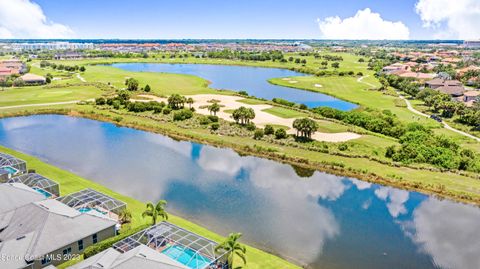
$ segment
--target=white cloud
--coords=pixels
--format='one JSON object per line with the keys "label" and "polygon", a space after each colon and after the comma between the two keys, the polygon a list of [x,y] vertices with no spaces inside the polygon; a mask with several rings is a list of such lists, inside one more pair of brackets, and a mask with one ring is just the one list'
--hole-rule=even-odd
{"label": "white cloud", "polygon": [[322,20],[317,19],[318,24],[322,34],[322,38],[329,39],[348,39],[371,40],[381,40],[386,39],[401,40],[409,38],[409,29],[401,22],[395,22],[384,20],[379,13],[372,12],[368,7],[366,9],[357,11],[357,13],[352,17],[342,19],[338,16],[332,17],[328,17]]}
{"label": "white cloud", "polygon": [[450,202],[445,200],[441,201],[433,198],[429,198],[420,205],[414,212],[413,221],[405,225],[407,235],[411,236],[415,243],[419,244],[422,250],[431,255],[435,263],[438,267],[445,268],[480,269],[480,210],[473,206]]}
{"label": "white cloud", "polygon": [[49,21],[39,5],[29,0],[0,0],[0,38],[67,38],[73,36],[73,31],[67,26]]}
{"label": "white cloud", "polygon": [[457,39],[476,39],[480,38],[480,0],[419,0],[416,4],[415,8],[424,24],[425,27],[437,30],[434,37],[444,39],[450,38]]}

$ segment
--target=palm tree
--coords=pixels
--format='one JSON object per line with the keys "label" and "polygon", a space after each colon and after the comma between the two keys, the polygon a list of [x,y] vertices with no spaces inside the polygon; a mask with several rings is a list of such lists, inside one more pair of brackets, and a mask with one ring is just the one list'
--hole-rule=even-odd
{"label": "palm tree", "polygon": [[131,223],[132,215],[130,211],[126,209],[125,209],[121,211],[118,216],[119,222],[121,224]]}
{"label": "palm tree", "polygon": [[227,259],[229,267],[230,268],[235,269],[242,268],[242,266],[233,267],[233,263],[235,258],[236,257],[240,258],[245,266],[247,262],[246,257],[246,247],[238,242],[238,241],[242,235],[241,233],[231,233],[222,244],[218,245],[215,249],[216,253],[222,250],[228,252],[228,256]]}
{"label": "palm tree", "polygon": [[193,98],[189,97],[186,101],[188,105],[189,103],[189,107],[191,110],[192,106],[192,105],[194,102]]}
{"label": "palm tree", "polygon": [[161,200],[155,205],[149,201],[146,206],[146,210],[142,213],[142,217],[144,218],[148,216],[152,218],[152,225],[155,225],[157,222],[157,218],[160,217],[165,220],[168,220],[168,215],[165,209],[165,207],[167,203],[165,200]]}
{"label": "palm tree", "polygon": [[220,111],[220,105],[216,102],[212,103],[209,107],[208,105],[208,111],[209,109],[210,113],[213,113],[213,115],[217,115],[215,114]]}

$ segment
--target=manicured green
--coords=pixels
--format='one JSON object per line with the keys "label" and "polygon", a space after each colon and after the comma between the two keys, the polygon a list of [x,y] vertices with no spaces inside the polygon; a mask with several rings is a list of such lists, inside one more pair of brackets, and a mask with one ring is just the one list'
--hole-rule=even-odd
{"label": "manicured green", "polygon": [[308,114],[304,113],[294,110],[281,107],[273,107],[271,108],[270,108],[262,110],[263,111],[278,117],[285,118],[291,118],[306,117],[307,115]]}

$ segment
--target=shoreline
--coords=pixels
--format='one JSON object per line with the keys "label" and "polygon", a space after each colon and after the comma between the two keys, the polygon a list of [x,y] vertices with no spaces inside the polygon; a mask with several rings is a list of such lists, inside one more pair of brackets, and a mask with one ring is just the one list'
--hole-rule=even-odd
{"label": "shoreline", "polygon": [[[193,142],[221,148],[229,148],[241,155],[248,155],[267,159],[304,168],[332,174],[339,176],[351,177],[368,182],[397,188],[448,199],[458,202],[480,206],[480,194],[446,190],[444,186],[426,185],[419,182],[411,182],[401,179],[390,178],[378,175],[371,172],[364,173],[361,169],[355,170],[342,167],[332,162],[324,162],[312,161],[306,158],[287,156],[281,153],[260,151],[254,147],[244,146],[224,141],[220,143],[208,138],[201,139],[197,136],[182,133],[165,128],[161,128],[139,124],[139,121],[129,122],[124,121],[118,122],[106,115],[98,113],[94,111],[82,111],[74,109],[61,109],[52,109],[28,111],[21,111],[7,115],[0,115],[0,118],[27,116],[33,115],[52,114],[83,118],[111,123],[121,127],[126,127],[167,136],[175,140],[181,140]],[[478,178],[468,177],[473,180],[478,180]],[[398,167],[406,169],[415,169],[404,167]]]}

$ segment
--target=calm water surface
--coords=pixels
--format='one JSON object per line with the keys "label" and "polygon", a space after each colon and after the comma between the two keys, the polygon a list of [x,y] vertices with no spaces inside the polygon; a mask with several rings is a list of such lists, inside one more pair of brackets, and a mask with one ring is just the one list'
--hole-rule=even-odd
{"label": "calm water surface", "polygon": [[291,101],[298,103],[302,103],[310,107],[326,106],[336,108],[342,110],[350,110],[356,107],[356,105],[324,94],[307,91],[275,85],[268,83],[269,79],[274,78],[294,76],[304,76],[305,74],[284,69],[237,66],[198,64],[170,64],[148,63],[118,63],[111,66],[130,71],[157,72],[184,74],[194,75],[208,80],[212,82],[211,87],[216,89],[243,90],[254,96],[270,100],[276,97]]}
{"label": "calm water surface", "polygon": [[50,163],[105,185],[118,192],[145,201],[169,200],[168,210],[225,235],[233,231],[243,232],[245,241],[315,268],[330,269],[441,268],[478,269],[480,265],[480,210],[476,207],[434,199],[420,194],[314,171],[301,171],[290,166],[261,158],[240,156],[232,150],[173,140],[164,136],[85,119],[53,115],[0,119],[0,144],[36,156]]}

